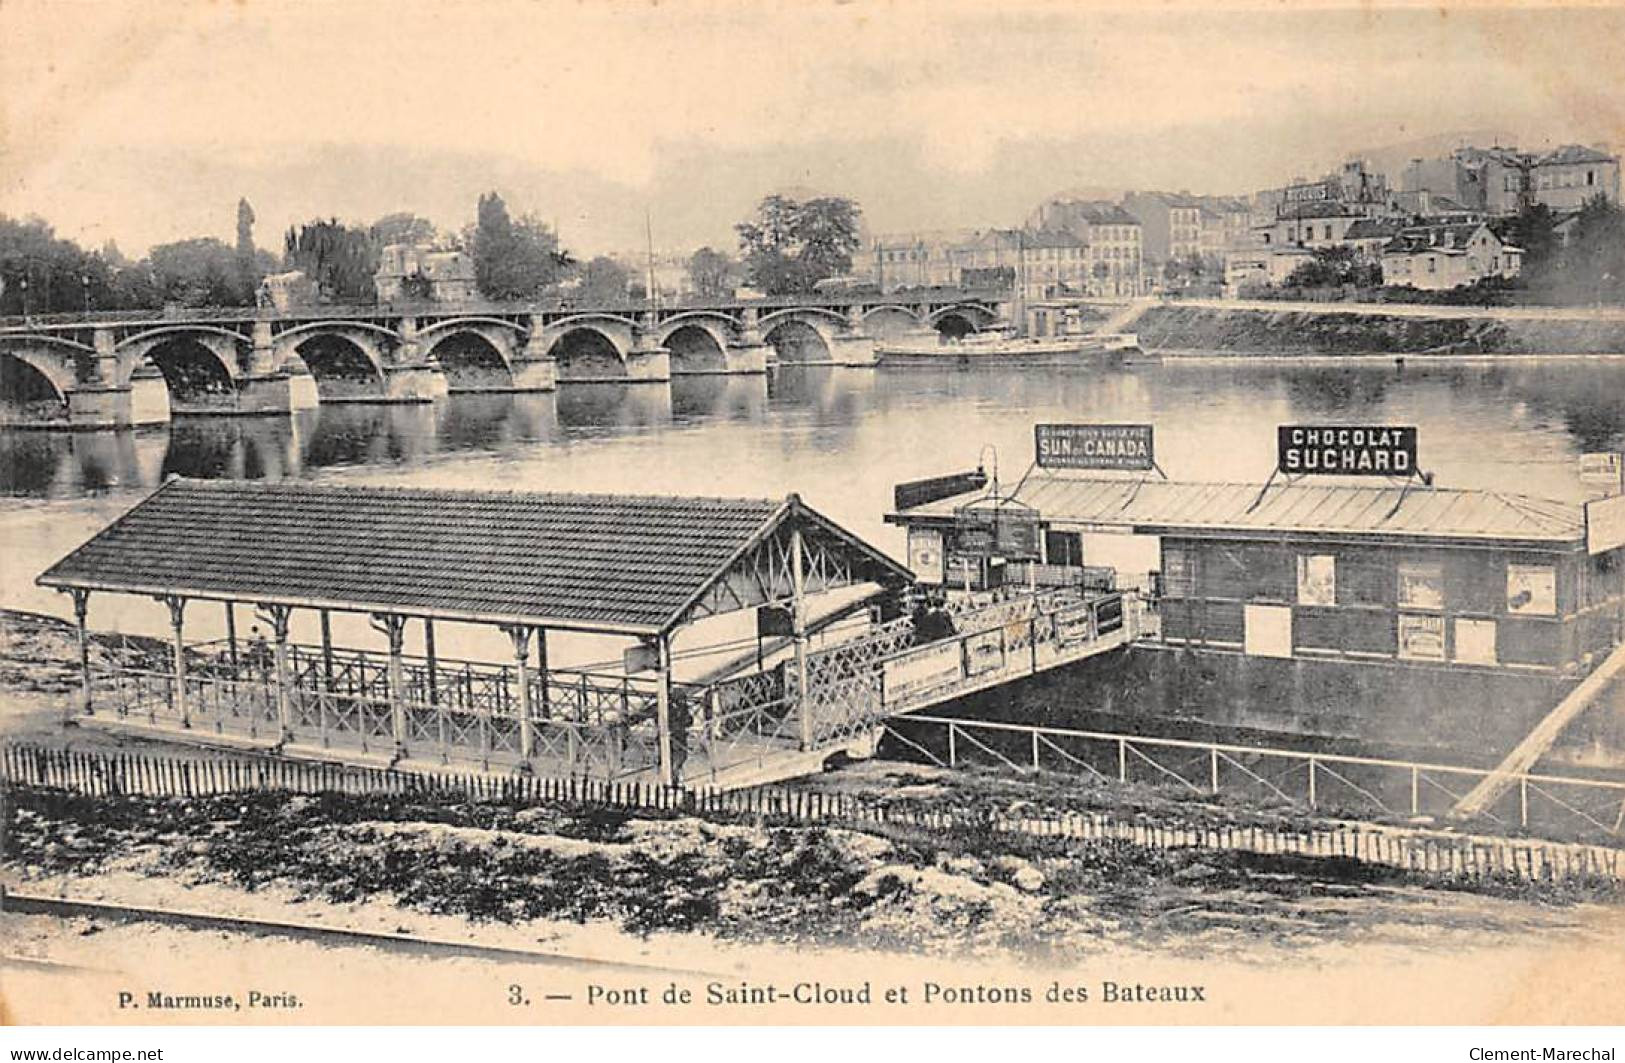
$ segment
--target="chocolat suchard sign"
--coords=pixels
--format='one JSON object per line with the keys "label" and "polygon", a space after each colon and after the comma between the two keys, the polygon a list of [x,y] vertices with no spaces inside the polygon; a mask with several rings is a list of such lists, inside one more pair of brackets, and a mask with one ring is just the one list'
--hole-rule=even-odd
{"label": "chocolat suchard sign", "polygon": [[1418,474],[1417,455],[1417,429],[1413,426],[1290,425],[1278,427],[1278,472],[1285,475],[1359,475],[1409,477]]}

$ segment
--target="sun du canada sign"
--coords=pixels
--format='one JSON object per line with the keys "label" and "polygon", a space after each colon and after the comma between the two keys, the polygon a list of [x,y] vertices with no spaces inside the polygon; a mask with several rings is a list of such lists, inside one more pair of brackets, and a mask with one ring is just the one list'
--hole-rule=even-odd
{"label": "sun du canada sign", "polygon": [[1154,469],[1153,426],[1148,424],[1036,424],[1035,429],[1035,459],[1038,467],[1048,469],[1076,469],[1149,470]]}

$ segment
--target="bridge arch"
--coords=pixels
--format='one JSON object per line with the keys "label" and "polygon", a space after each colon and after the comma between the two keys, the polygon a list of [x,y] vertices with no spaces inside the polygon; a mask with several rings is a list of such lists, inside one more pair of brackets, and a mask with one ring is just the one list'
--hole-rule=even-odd
{"label": "bridge arch", "polygon": [[502,318],[478,316],[469,316],[442,319],[420,326],[417,333],[421,341],[443,332],[474,331],[490,339],[492,333],[506,334],[515,339],[522,337],[530,331],[527,326]]}
{"label": "bridge arch", "polygon": [[954,318],[964,322],[974,331],[979,331],[994,325],[997,320],[997,311],[981,303],[958,303],[935,308],[927,315],[925,323],[942,331],[942,321],[947,318]]}
{"label": "bridge arch", "polygon": [[922,324],[918,315],[908,307],[897,305],[883,305],[870,308],[864,315],[864,329],[870,336],[878,338],[889,338],[917,331]]}
{"label": "bridge arch", "polygon": [[617,380],[626,379],[628,375],[626,352],[609,333],[593,325],[580,324],[565,327],[549,348],[549,356],[555,360],[559,382]]}
{"label": "bridge arch", "polygon": [[151,351],[178,340],[190,340],[211,352],[234,381],[240,376],[252,341],[237,332],[215,326],[189,325],[156,327],[127,337],[118,343],[115,349],[118,359],[118,385],[129,385],[135,372],[144,364],[151,361]]}
{"label": "bridge arch", "polygon": [[293,355],[302,361],[314,379],[318,396],[324,402],[332,399],[381,397],[385,393],[382,357],[377,348],[363,344],[341,331],[322,331],[304,336],[282,360],[291,364]]}
{"label": "bridge arch", "polygon": [[234,406],[237,389],[237,352],[228,342],[223,354],[217,337],[176,330],[126,349],[127,358],[121,359],[121,383],[129,384],[141,364],[151,364],[163,377],[172,410],[182,411]]}
{"label": "bridge arch", "polygon": [[659,345],[669,350],[670,370],[673,375],[725,372],[727,367],[725,351],[727,340],[718,330],[698,321],[689,320],[665,331]]}
{"label": "bridge arch", "polygon": [[770,330],[787,321],[799,321],[821,330],[844,327],[849,320],[846,314],[830,308],[813,306],[787,308],[761,315],[757,323],[764,335]]}
{"label": "bridge arch", "polygon": [[763,327],[763,338],[773,349],[779,365],[804,364],[828,364],[834,361],[833,343],[828,332],[802,317],[786,317],[769,327]]}
{"label": "bridge arch", "polygon": [[514,386],[512,336],[476,326],[445,329],[422,341],[427,355],[438,362],[451,391],[507,390]]}
{"label": "bridge arch", "polygon": [[67,413],[67,395],[75,384],[72,364],[57,353],[27,346],[0,345],[0,423],[15,419],[29,421],[58,419]]}

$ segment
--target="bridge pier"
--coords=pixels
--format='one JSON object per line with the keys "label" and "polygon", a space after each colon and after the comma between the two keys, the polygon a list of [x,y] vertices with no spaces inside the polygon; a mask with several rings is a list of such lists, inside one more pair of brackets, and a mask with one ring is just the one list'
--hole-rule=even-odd
{"label": "bridge pier", "polygon": [[835,334],[830,340],[832,361],[837,365],[856,367],[872,367],[877,365],[873,337],[860,333]]}
{"label": "bridge pier", "polygon": [[557,362],[549,357],[518,357],[511,362],[512,390],[518,392],[550,392],[557,390]]}
{"label": "bridge pier", "polygon": [[131,379],[131,424],[136,426],[168,423],[171,419],[171,405],[167,382],[160,371],[154,366],[146,365],[134,369]]}
{"label": "bridge pier", "polygon": [[627,378],[629,382],[668,382],[671,378],[669,350],[663,347],[644,347],[640,346],[628,352],[626,356]]}
{"label": "bridge pier", "polygon": [[449,388],[445,375],[437,366],[426,361],[406,364],[387,365],[382,368],[384,390],[383,401],[407,403],[418,402],[431,402],[448,394]]}
{"label": "bridge pier", "polygon": [[759,341],[754,343],[729,344],[723,348],[724,366],[721,373],[728,374],[766,374],[770,346]]}
{"label": "bridge pier", "polygon": [[132,387],[97,384],[81,384],[66,394],[69,424],[76,428],[124,428],[133,425]]}

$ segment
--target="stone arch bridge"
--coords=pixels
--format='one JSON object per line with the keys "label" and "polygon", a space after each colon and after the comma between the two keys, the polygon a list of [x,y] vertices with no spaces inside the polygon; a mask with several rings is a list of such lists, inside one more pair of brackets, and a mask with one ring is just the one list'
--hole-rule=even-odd
{"label": "stone arch bridge", "polygon": [[773,364],[875,365],[875,338],[979,331],[1004,321],[1009,308],[1001,294],[935,290],[927,298],[891,296],[725,300],[664,307],[385,307],[311,307],[285,311],[228,309],[88,314],[0,320],[0,408],[12,423],[59,423],[99,427],[162,422],[172,413],[281,413],[320,402],[421,402],[456,391],[549,391],[572,382],[667,382],[674,374],[763,373]]}

